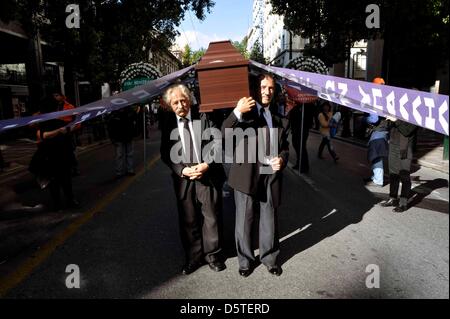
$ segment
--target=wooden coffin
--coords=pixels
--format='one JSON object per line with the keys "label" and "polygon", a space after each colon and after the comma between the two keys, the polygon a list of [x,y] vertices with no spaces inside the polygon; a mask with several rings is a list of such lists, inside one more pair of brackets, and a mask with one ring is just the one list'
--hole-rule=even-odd
{"label": "wooden coffin", "polygon": [[243,57],[230,41],[210,42],[207,50],[196,67],[199,84],[200,94],[200,112],[210,112],[216,109],[235,107],[240,98],[246,96],[250,96],[249,87],[248,60]]}

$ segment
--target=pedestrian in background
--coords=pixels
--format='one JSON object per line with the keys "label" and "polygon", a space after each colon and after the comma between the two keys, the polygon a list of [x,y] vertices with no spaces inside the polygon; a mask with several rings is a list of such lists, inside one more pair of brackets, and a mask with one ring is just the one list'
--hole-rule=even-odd
{"label": "pedestrian in background", "polygon": [[130,176],[135,175],[133,159],[133,139],[136,133],[136,126],[137,116],[133,107],[125,107],[112,113],[108,121],[108,130],[109,136],[115,148],[115,169],[116,179],[122,178],[125,174]]}
{"label": "pedestrian in background", "polygon": [[[82,126],[79,124],[74,127],[70,133],[68,133],[68,138],[70,138],[72,142],[72,176],[79,176],[80,174],[78,161],[76,157],[77,137],[75,136],[77,131],[78,133]],[[58,107],[58,111],[72,110],[76,107],[67,101],[67,97],[57,91],[52,94],[54,99],[57,101]],[[71,115],[66,116],[60,118],[67,124],[75,120],[75,116]]]}
{"label": "pedestrian in background", "polygon": [[[371,186],[383,187],[384,183],[384,166],[383,162],[388,156],[389,149],[388,142],[388,129],[389,131],[387,121],[380,117],[374,113],[370,113],[366,120],[370,134],[368,146],[368,152],[367,154],[368,160],[371,164],[372,176],[364,179],[366,185]],[[384,80],[378,77],[373,79],[373,83],[381,85],[385,84]]]}
{"label": "pedestrian in background", "polygon": [[[381,206],[385,207],[394,206],[393,212],[401,213],[408,209],[408,201],[411,190],[411,180],[410,173],[413,156],[412,146],[415,134],[418,127],[412,124],[389,117],[390,138],[389,139],[389,174],[390,186],[389,199],[380,203]],[[402,185],[400,194],[400,198],[398,198],[398,194],[400,181]]]}
{"label": "pedestrian in background", "polygon": [[[39,124],[40,144],[41,151],[46,160],[46,165],[50,168],[48,169],[49,187],[54,205],[54,210],[58,210],[62,209],[60,195],[62,189],[66,199],[67,208],[78,208],[80,203],[74,198],[72,186],[73,150],[72,140],[70,134],[70,129],[65,121],[61,119],[52,119]],[[48,97],[42,102],[41,109],[41,114],[58,111],[58,105],[56,100],[52,97]]]}
{"label": "pedestrian in background", "polygon": [[330,128],[330,122],[333,116],[330,103],[326,100],[322,105],[322,110],[318,117],[320,124],[320,131],[322,138],[321,144],[319,145],[318,154],[318,159],[323,159],[322,153],[325,146],[326,146],[335,163],[336,163],[339,158],[336,153],[331,143]]}
{"label": "pedestrian in background", "polygon": [[[309,158],[307,148],[307,142],[309,135],[309,131],[313,125],[313,122],[315,103],[310,103],[306,104],[300,103],[296,103],[293,109],[289,111],[288,115],[289,121],[292,137],[292,144],[294,149],[296,153],[296,160],[293,169],[298,170],[300,163],[300,157],[301,161],[300,173],[309,173]],[[304,112],[301,111],[304,106]],[[304,113],[304,120],[302,118]],[[303,122],[303,128],[302,125],[302,120]]]}

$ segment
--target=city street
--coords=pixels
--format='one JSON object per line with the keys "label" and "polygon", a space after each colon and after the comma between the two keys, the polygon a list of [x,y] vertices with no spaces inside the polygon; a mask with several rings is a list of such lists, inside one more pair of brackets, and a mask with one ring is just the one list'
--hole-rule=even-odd
{"label": "city street", "polygon": [[[281,247],[280,260],[284,273],[279,277],[271,276],[263,265],[259,265],[248,278],[239,277],[234,241],[234,205],[232,192],[224,192],[224,245],[227,269],[216,274],[206,265],[187,277],[181,274],[184,256],[178,233],[178,221],[175,197],[172,187],[169,169],[159,159],[159,131],[153,129],[146,145],[147,168],[143,170],[143,140],[137,141],[135,151],[137,175],[114,181],[114,152],[111,143],[104,143],[78,156],[82,175],[74,179],[74,191],[83,208],[74,211],[29,213],[3,213],[0,217],[0,296],[6,298],[189,298],[287,299],[308,298],[449,298],[449,255],[448,174],[424,167],[416,167],[412,174],[414,195],[411,201],[412,208],[400,214],[376,205],[388,196],[389,184],[382,188],[366,187],[361,180],[370,174],[365,148],[338,140],[332,140],[341,159],[336,165],[326,151],[323,161],[316,157],[321,135],[312,132],[308,141],[311,172],[301,176],[289,167],[285,171],[283,203],[278,212]],[[4,184],[14,186],[21,202],[30,205],[49,202],[49,194],[36,188],[29,174]],[[66,288],[66,280],[70,273],[66,271],[67,265],[78,265],[80,273],[80,288]],[[365,281],[375,268],[379,269],[379,288],[368,288]],[[292,150],[290,160],[296,159]]]}

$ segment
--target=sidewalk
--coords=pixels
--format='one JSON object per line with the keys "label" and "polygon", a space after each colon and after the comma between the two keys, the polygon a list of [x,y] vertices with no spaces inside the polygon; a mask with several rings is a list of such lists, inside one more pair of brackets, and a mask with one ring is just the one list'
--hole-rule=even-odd
{"label": "sidewalk", "polygon": [[[433,169],[444,173],[449,174],[449,160],[443,160],[443,155],[444,149],[442,141],[443,135],[432,132],[424,129],[420,129],[417,142],[417,149],[414,153],[413,163],[417,163],[421,166]],[[353,137],[341,137],[340,135],[336,135],[334,139],[353,144],[362,147],[367,147],[367,141]],[[312,132],[319,134],[319,131],[311,129]]]}

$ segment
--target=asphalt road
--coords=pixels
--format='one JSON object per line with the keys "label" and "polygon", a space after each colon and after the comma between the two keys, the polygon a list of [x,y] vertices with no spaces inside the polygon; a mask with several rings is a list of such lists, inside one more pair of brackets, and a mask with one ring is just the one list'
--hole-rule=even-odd
{"label": "asphalt road", "polygon": [[[414,206],[402,214],[395,214],[389,209],[376,205],[387,196],[390,187],[370,188],[363,185],[362,178],[370,173],[366,160],[366,149],[334,140],[341,161],[335,165],[327,154],[324,161],[315,158],[320,136],[311,133],[308,143],[311,161],[311,173],[302,177],[288,167],[285,172],[283,204],[278,213],[281,244],[280,259],[284,273],[279,277],[272,277],[261,264],[247,279],[239,276],[233,236],[234,212],[232,193],[224,198],[224,245],[227,269],[217,274],[205,266],[187,277],[180,274],[183,261],[183,252],[179,238],[176,205],[168,169],[159,159],[159,137],[157,131],[147,144],[148,168],[144,174],[142,168],[137,176],[113,182],[112,149],[108,144],[79,158],[84,176],[74,181],[75,191],[84,204],[83,209],[62,214],[46,213],[18,218],[14,216],[0,222],[0,230],[9,230],[9,235],[0,237],[0,252],[6,257],[0,267],[0,292],[7,298],[245,298],[253,299],[266,298],[449,298],[449,260],[448,175],[422,167],[413,173]],[[71,274],[65,270],[68,265],[77,265],[80,272],[80,288],[67,289],[66,280]],[[379,270],[379,288],[368,288],[366,282],[374,273],[375,268]],[[40,196],[24,191],[22,200],[33,201]],[[35,240],[26,243],[27,230],[35,236]],[[137,146],[136,158],[142,156],[142,147]]]}

